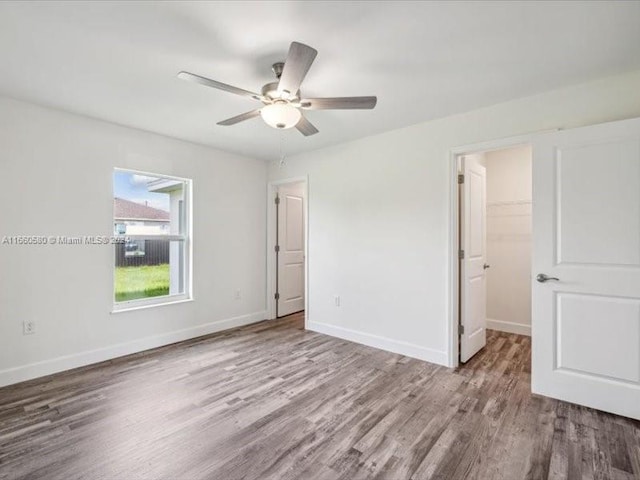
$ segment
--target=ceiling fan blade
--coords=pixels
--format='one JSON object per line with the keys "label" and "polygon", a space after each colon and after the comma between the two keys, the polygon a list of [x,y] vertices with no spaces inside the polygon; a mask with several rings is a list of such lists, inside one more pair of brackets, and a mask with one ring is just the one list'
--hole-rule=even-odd
{"label": "ceiling fan blade", "polygon": [[363,96],[361,97],[345,97],[305,99],[300,101],[300,107],[304,109],[315,110],[338,109],[373,109],[376,105],[377,101],[377,97],[373,96]]}
{"label": "ceiling fan blade", "polygon": [[218,89],[239,95],[245,96],[260,100],[261,96],[256,93],[252,92],[236,87],[229,85],[194,74],[184,71],[180,71],[177,76],[178,78],[197,83],[210,87]]}
{"label": "ceiling fan blade", "polygon": [[295,127],[299,131],[305,136],[310,136],[315,134],[319,132],[319,131],[306,117],[302,116],[298,122]]}
{"label": "ceiling fan blade", "polygon": [[310,68],[318,52],[314,49],[301,43],[296,42],[292,42],[290,47],[278,85],[278,92],[287,92],[291,95],[295,95],[298,91],[302,82]]}
{"label": "ceiling fan blade", "polygon": [[260,109],[256,109],[236,116],[219,122],[218,121],[217,125],[228,126],[233,125],[246,120],[256,117],[260,115]]}

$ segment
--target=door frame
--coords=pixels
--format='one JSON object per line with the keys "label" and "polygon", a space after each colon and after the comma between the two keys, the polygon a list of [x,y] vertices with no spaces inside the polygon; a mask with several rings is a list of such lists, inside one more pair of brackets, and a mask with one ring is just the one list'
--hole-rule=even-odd
{"label": "door frame", "polygon": [[267,228],[266,251],[267,264],[266,289],[266,305],[267,319],[270,320],[276,319],[276,302],[275,298],[276,288],[276,268],[277,268],[275,251],[277,231],[276,228],[276,205],[274,200],[279,186],[296,183],[302,183],[304,195],[304,260],[304,287],[305,297],[304,301],[305,309],[305,329],[307,328],[309,315],[309,285],[308,276],[309,214],[309,199],[308,176],[300,176],[277,180],[269,181],[267,189]]}
{"label": "door frame", "polygon": [[449,215],[450,219],[449,238],[449,280],[448,284],[449,290],[449,318],[447,324],[448,354],[448,367],[455,368],[459,366],[458,326],[459,322],[459,260],[458,256],[459,244],[459,231],[458,162],[458,157],[462,155],[505,149],[525,145],[532,145],[534,137],[547,131],[528,134],[455,147],[449,151],[449,161],[450,210]]}

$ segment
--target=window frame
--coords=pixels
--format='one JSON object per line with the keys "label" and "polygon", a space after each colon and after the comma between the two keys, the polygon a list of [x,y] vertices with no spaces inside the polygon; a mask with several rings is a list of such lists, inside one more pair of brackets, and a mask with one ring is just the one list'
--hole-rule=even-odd
{"label": "window frame", "polygon": [[[174,241],[182,242],[183,250],[182,280],[184,287],[183,293],[122,301],[118,302],[115,298],[116,249],[114,244],[112,250],[112,289],[111,293],[112,305],[112,313],[143,308],[180,303],[193,300],[192,287],[192,179],[171,175],[154,173],[127,168],[115,167],[112,172],[112,215],[110,221],[111,231],[115,241],[136,240],[163,240],[170,243]],[[179,222],[183,231],[178,234],[168,234],[152,235],[136,234],[132,235],[122,234],[116,234],[114,230],[115,210],[113,206],[114,190],[113,179],[116,172],[122,172],[182,182],[184,186],[182,215]]]}

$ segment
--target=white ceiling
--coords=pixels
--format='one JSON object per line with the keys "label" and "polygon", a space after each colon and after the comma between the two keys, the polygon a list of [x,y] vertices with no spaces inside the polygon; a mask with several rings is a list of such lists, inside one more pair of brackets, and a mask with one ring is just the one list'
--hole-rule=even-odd
{"label": "white ceiling", "polygon": [[[0,3],[0,94],[11,96],[259,158],[277,159],[282,134],[287,154],[309,150],[547,90],[640,68],[640,2],[335,2],[88,2]],[[321,132],[307,139],[294,130],[280,132],[265,125],[259,118],[231,127],[216,126],[216,122],[260,106],[256,101],[176,79],[176,72],[185,70],[254,91],[275,78],[269,69],[273,62],[283,60],[292,40],[303,42],[320,51],[302,87],[303,94],[308,97],[378,95],[378,105],[374,111],[311,111],[306,114]]]}

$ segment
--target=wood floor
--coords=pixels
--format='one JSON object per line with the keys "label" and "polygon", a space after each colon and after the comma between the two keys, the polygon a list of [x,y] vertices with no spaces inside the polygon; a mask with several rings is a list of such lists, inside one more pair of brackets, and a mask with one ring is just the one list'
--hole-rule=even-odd
{"label": "wood floor", "polygon": [[279,321],[266,322],[0,389],[0,479],[210,479],[214,480],[261,479],[475,479],[623,479],[640,478],[640,423],[530,394],[530,338],[490,331],[488,346],[470,362],[456,371],[303,330],[302,316],[296,315]]}

